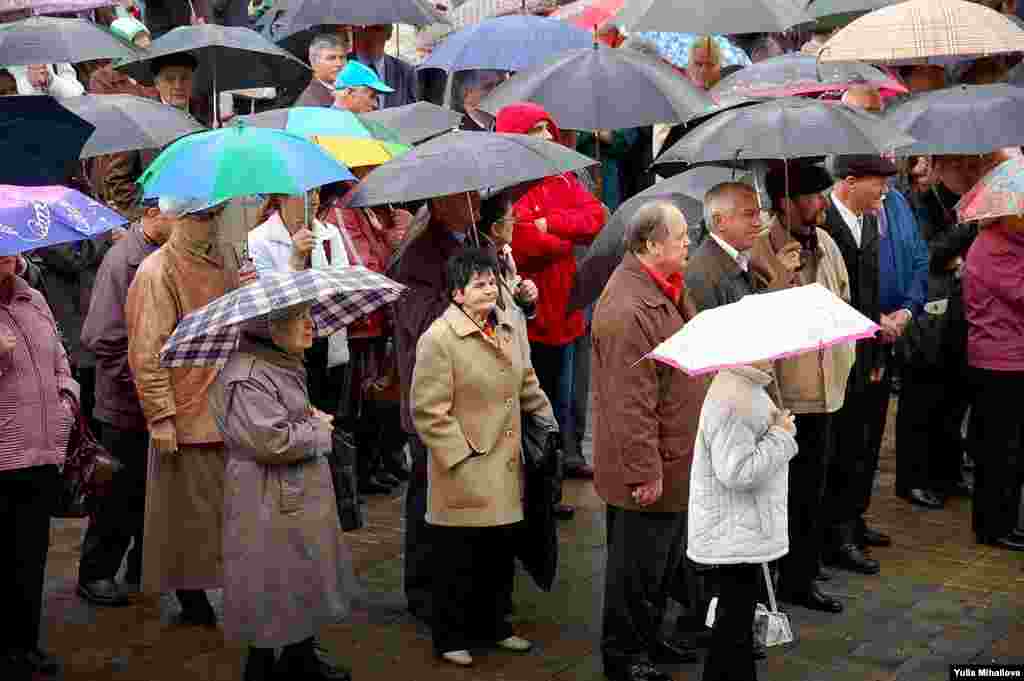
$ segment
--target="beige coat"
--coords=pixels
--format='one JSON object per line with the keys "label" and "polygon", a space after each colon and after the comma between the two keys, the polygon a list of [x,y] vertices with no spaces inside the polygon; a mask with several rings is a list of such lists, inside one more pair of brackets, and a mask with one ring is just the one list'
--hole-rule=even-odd
{"label": "beige coat", "polygon": [[[775,362],[775,373],[784,408],[800,414],[834,413],[843,406],[848,378],[855,359],[854,343],[834,345],[822,351],[802,354]],[[793,281],[793,286],[818,282],[848,303],[851,298],[850,284],[844,260],[834,240],[823,229],[817,229],[818,247],[813,257],[814,265],[800,273],[804,276]],[[777,224],[770,235],[761,236],[753,246],[751,255],[775,271],[777,279],[782,279],[784,269],[773,248],[771,243],[784,244],[788,238]],[[763,279],[755,277],[755,285],[760,291],[768,287],[760,283]]]}
{"label": "beige coat", "polygon": [[532,365],[527,336],[517,308],[497,309],[498,322],[494,339],[487,337],[460,308],[452,304],[427,330],[418,342],[411,389],[412,414],[416,429],[429,451],[427,523],[449,526],[500,526],[524,520],[522,499],[521,412],[541,414],[553,429],[557,429],[550,402],[542,391]]}

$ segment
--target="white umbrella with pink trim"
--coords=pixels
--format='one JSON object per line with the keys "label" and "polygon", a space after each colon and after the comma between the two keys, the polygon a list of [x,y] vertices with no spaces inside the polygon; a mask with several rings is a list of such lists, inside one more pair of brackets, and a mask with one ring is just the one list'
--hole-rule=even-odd
{"label": "white umbrella with pink trim", "polygon": [[692,375],[704,374],[728,368],[818,351],[837,344],[852,343],[859,339],[873,337],[881,327],[821,285],[817,283],[773,292],[746,296],[738,302],[702,311],[675,334],[660,344],[645,357],[662,362]]}

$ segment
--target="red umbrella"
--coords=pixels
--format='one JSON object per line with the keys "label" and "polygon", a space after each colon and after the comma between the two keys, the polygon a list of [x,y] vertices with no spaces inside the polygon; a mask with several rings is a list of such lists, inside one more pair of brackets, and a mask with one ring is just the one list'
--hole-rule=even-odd
{"label": "red umbrella", "polygon": [[568,22],[585,29],[590,30],[603,27],[614,16],[620,11],[625,4],[625,0],[577,0],[556,10],[551,16]]}

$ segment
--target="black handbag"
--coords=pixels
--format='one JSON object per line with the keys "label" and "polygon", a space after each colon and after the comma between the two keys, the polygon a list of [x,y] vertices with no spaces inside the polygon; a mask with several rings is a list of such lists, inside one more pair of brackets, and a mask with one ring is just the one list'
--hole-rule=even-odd
{"label": "black handbag", "polygon": [[525,486],[523,535],[517,543],[516,556],[534,580],[538,587],[545,591],[550,591],[554,582],[558,560],[557,520],[554,515],[554,506],[561,501],[563,448],[561,434],[531,414],[522,413],[522,452],[525,470]]}
{"label": "black handbag", "polygon": [[360,529],[366,525],[358,494],[356,469],[357,449],[354,434],[336,427],[332,434],[332,450],[328,457],[335,494],[340,525],[342,530],[348,532]]}
{"label": "black handbag", "polygon": [[934,301],[926,305],[925,312],[912,320],[906,327],[899,346],[903,354],[903,358],[909,366],[919,369],[939,369],[956,366],[965,361],[967,326],[963,311],[962,286],[959,278],[951,275],[948,295],[940,311],[930,312],[929,308],[942,301]]}
{"label": "black handbag", "polygon": [[79,403],[72,393],[62,391],[62,396],[69,401],[74,419],[64,464],[61,470],[61,486],[50,516],[58,518],[85,518],[96,511],[98,501],[109,493],[114,475],[123,468],[122,464],[100,444],[90,430]]}

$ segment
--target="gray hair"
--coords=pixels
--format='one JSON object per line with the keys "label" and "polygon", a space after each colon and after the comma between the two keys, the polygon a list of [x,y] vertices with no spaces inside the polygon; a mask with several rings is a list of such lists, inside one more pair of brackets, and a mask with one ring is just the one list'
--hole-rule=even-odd
{"label": "gray hair", "polygon": [[308,49],[309,61],[312,64],[319,61],[319,55],[326,50],[339,50],[343,52],[346,50],[346,42],[339,35],[330,33],[325,33],[315,36]]}
{"label": "gray hair", "polygon": [[704,197],[703,206],[704,221],[708,232],[715,232],[717,228],[716,216],[729,213],[735,208],[734,200],[737,194],[743,192],[756,195],[756,190],[749,184],[742,182],[725,182],[717,185],[708,191]]}
{"label": "gray hair", "polygon": [[630,49],[655,59],[661,59],[661,55],[656,44],[652,41],[638,36],[632,36],[623,43],[622,48]]}
{"label": "gray hair", "polygon": [[633,215],[626,227],[623,239],[626,250],[637,255],[646,253],[648,241],[662,242],[669,237],[669,224],[674,215],[678,214],[686,222],[685,216],[673,203],[663,200],[655,200],[640,207]]}

